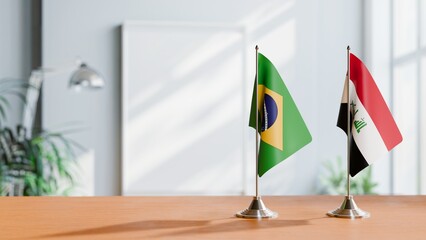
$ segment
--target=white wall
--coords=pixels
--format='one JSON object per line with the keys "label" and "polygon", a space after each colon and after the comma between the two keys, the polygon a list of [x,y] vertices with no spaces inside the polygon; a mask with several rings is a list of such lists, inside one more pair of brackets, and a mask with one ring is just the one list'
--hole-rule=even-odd
{"label": "white wall", "polygon": [[[263,53],[271,59],[279,70],[313,136],[313,142],[292,157],[268,172],[261,180],[261,194],[313,194],[316,186],[322,160],[335,159],[337,155],[344,156],[345,148],[345,135],[335,126],[346,69],[346,47],[349,43],[354,51],[362,58],[362,1],[317,0],[283,1],[242,0],[230,1],[203,1],[191,0],[173,1],[105,0],[101,1],[91,0],[44,0],[43,5],[43,63],[47,66],[55,66],[71,62],[76,56],[80,56],[103,74],[106,80],[106,87],[100,92],[83,92],[78,95],[66,90],[67,80],[66,75],[45,81],[43,100],[43,123],[45,127],[57,126],[72,121],[80,121],[90,128],[73,136],[76,140],[88,148],[95,161],[94,187],[96,195],[114,195],[120,193],[120,102],[121,60],[120,25],[126,20],[163,21],[188,21],[239,24],[247,27],[249,39],[248,46],[259,44]],[[254,74],[253,53],[248,58],[253,69],[247,80],[252,83]],[[255,135],[246,127],[250,137]]]}
{"label": "white wall", "polygon": [[[31,71],[31,5],[31,0],[0,0],[0,79],[9,78],[27,80]],[[21,102],[15,98],[10,98],[12,104],[11,108],[8,112],[8,120],[6,124],[11,127],[14,127],[16,123],[19,123],[22,115],[22,102]]]}

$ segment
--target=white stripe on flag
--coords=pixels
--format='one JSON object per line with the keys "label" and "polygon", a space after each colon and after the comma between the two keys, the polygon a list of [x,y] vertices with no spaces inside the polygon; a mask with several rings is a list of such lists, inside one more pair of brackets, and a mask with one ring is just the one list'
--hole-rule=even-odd
{"label": "white stripe on flag", "polygon": [[[357,128],[353,123],[351,131],[355,142],[364,158],[369,165],[375,161],[379,159],[388,152],[387,148],[377,128],[368,113],[359,99],[356,93],[355,88],[352,81],[350,81],[350,94],[351,98],[348,107],[352,108],[351,103],[355,103],[354,111],[356,112],[354,116],[354,121],[359,121],[360,127]],[[364,126],[363,122],[367,125]]]}

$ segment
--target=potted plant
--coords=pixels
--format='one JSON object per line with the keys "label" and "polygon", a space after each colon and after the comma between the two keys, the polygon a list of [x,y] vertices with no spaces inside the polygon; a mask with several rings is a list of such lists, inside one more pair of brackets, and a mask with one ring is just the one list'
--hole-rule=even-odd
{"label": "potted plant", "polygon": [[58,132],[42,131],[35,132],[30,138],[26,131],[32,131],[18,124],[15,130],[8,127],[4,126],[4,121],[7,117],[7,111],[10,106],[8,95],[17,97],[26,103],[26,99],[24,91],[32,87],[25,83],[14,80],[2,80],[0,83],[0,195],[7,196],[29,196],[52,195],[67,195],[74,185],[75,181],[72,170],[77,164],[75,160],[74,147],[82,147],[64,135],[67,131]]}

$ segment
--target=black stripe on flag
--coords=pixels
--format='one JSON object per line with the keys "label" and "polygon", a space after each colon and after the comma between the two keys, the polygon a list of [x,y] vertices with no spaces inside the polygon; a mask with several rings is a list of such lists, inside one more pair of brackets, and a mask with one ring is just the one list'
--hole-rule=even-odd
{"label": "black stripe on flag", "polygon": [[[353,177],[358,173],[369,165],[360,151],[352,135],[351,134],[350,147],[351,150],[350,155],[350,175]],[[348,104],[346,103],[341,103],[339,113],[337,124],[338,127],[341,128],[347,135],[347,116]],[[351,119],[351,123],[352,121],[353,119]],[[352,114],[351,117],[352,118]]]}

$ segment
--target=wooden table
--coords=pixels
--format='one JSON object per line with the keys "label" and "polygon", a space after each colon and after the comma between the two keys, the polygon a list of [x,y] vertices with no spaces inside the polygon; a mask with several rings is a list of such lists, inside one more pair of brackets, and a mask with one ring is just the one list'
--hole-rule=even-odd
{"label": "wooden table", "polygon": [[280,217],[270,220],[251,220],[235,218],[234,214],[238,211],[246,208],[251,201],[251,197],[68,197],[6,197],[0,198],[0,239],[134,239],[160,238],[175,239],[295,239],[380,239],[426,239],[426,196],[355,196],[358,206],[371,213],[371,218],[354,220],[325,217],[326,212],[337,207],[344,198],[340,196],[289,196],[287,197],[263,197],[264,202],[269,208],[278,212]]}

